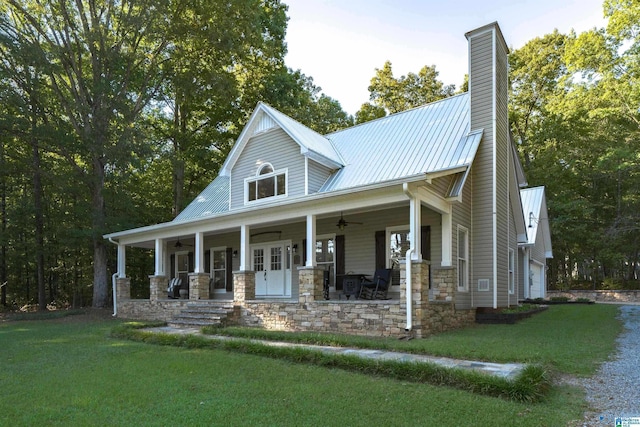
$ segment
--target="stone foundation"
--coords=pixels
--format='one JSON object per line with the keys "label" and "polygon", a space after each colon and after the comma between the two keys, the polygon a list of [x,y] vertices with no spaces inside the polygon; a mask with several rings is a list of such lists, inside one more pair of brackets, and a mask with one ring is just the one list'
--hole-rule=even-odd
{"label": "stone foundation", "polygon": [[[472,324],[475,320],[475,309],[461,310],[455,308],[454,293],[456,280],[455,269],[433,269],[432,273],[436,292],[435,301],[429,301],[429,279],[431,266],[426,260],[412,263],[412,322],[412,331],[406,331],[407,322],[406,301],[406,271],[403,263],[400,273],[401,298],[397,300],[324,300],[322,294],[323,269],[311,267],[299,267],[299,300],[259,300],[255,298],[255,271],[234,271],[234,297],[233,304],[236,315],[232,321],[239,325],[291,331],[312,331],[371,336],[404,336],[408,334],[418,338]],[[126,318],[168,321],[185,308],[188,300],[169,300],[166,295],[167,278],[163,276],[150,276],[152,297],[148,300],[118,300],[119,316]],[[202,297],[205,293],[204,283],[207,283],[206,293],[208,294],[208,274],[189,274],[190,300],[200,299],[200,303],[229,306],[230,301],[208,300]]]}

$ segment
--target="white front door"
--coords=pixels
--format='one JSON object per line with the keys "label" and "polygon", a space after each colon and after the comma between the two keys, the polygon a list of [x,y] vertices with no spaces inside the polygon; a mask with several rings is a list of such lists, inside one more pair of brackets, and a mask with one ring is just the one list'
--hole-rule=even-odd
{"label": "white front door", "polygon": [[531,277],[530,286],[530,298],[534,299],[537,298],[545,298],[544,279],[544,266],[540,264],[535,262],[531,262],[530,267],[530,273]]}
{"label": "white front door", "polygon": [[255,273],[256,297],[291,297],[291,265],[290,254],[287,248],[291,246],[285,242],[252,245],[252,269]]}

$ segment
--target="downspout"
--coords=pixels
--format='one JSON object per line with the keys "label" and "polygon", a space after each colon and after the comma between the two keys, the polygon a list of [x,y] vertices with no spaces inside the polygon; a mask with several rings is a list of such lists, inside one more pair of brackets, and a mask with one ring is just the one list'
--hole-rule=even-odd
{"label": "downspout", "polygon": [[405,258],[406,268],[406,314],[407,318],[405,331],[409,332],[412,328],[412,267],[411,269],[412,263],[411,256],[414,249],[410,247],[406,252]]}
{"label": "downspout", "polygon": [[[408,332],[412,330],[412,262],[411,257],[414,250],[414,243],[412,243],[411,247],[407,250],[405,255],[406,271],[406,318],[407,316],[405,332]],[[404,182],[403,185],[403,191],[410,200],[414,200],[415,198],[414,194],[410,191],[408,183]],[[411,240],[415,243],[415,238]]]}
{"label": "downspout", "polygon": [[[112,316],[115,317],[117,316],[117,306],[116,285],[116,278],[119,274],[120,273],[116,271],[112,276],[112,281],[113,303],[113,312]],[[109,241],[118,247],[118,243],[113,240],[112,238],[108,238]]]}

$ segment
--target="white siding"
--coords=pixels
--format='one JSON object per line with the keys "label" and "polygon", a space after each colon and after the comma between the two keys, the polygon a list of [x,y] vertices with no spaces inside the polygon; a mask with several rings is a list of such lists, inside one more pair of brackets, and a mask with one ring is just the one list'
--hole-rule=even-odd
{"label": "white siding", "polygon": [[309,160],[308,165],[308,193],[311,194],[316,193],[326,181],[332,173],[332,170],[314,161]]}
{"label": "white siding", "polygon": [[270,163],[275,170],[288,169],[287,179],[288,183],[288,196],[304,195],[304,158],[300,152],[299,146],[282,130],[278,128],[258,134],[251,138],[240,155],[231,173],[231,210],[244,206],[244,179],[255,176],[259,166],[265,163]]}

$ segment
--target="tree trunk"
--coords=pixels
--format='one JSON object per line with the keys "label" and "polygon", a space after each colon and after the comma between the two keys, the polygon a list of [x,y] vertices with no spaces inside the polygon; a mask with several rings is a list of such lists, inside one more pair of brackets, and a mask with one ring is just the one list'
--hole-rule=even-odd
{"label": "tree trunk", "polygon": [[[4,150],[4,142],[0,142],[0,219],[2,236],[6,236],[7,222],[6,203],[7,199],[6,168]],[[7,306],[6,299],[7,265],[7,242],[3,239],[0,243],[0,302],[3,306]]]}
{"label": "tree trunk", "polygon": [[93,227],[93,244],[94,254],[93,271],[94,275],[93,286],[93,302],[92,306],[96,308],[105,308],[108,304],[107,256],[107,251],[102,235],[105,229],[106,221],[106,217],[104,197],[103,191],[104,187],[105,176],[103,163],[101,159],[97,158],[93,163],[92,197]]}
{"label": "tree trunk", "polygon": [[35,239],[38,299],[38,309],[43,311],[47,309],[45,282],[44,259],[44,240],[43,236],[44,232],[44,219],[42,209],[42,204],[43,192],[41,180],[40,159],[38,143],[34,135],[32,135],[33,169],[34,204],[35,216]]}

